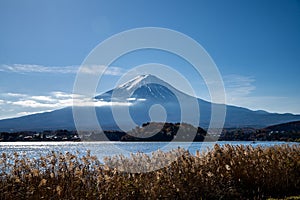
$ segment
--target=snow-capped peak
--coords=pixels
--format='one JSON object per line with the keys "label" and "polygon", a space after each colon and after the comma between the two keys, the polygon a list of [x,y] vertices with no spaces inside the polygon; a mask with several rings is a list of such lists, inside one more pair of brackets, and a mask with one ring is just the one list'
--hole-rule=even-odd
{"label": "snow-capped peak", "polygon": [[140,75],[131,80],[128,81],[121,85],[116,88],[125,89],[128,91],[133,90],[134,90],[146,84],[150,84],[151,83],[163,85],[165,86],[168,83],[166,83],[155,76],[148,74],[144,74],[146,75]]}
{"label": "snow-capped peak", "polygon": [[105,101],[111,101],[112,99],[115,101],[128,101],[128,100],[132,101],[133,99],[138,100],[143,99],[143,100],[152,98],[153,99],[160,99],[165,100],[174,98],[174,93],[178,94],[181,93],[169,84],[153,75],[147,74],[143,75],[140,75],[124,83],[109,91],[94,98],[98,99],[102,99]]}

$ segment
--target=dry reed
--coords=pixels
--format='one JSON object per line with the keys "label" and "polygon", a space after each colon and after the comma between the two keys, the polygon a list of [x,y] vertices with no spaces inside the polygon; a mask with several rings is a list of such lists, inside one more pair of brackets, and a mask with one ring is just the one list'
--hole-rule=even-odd
{"label": "dry reed", "polygon": [[[248,199],[254,199],[277,198],[295,195],[300,195],[300,145],[291,146],[285,145],[269,147],[234,146],[227,145],[223,146],[215,145],[213,149],[204,153],[197,152],[195,156],[183,149],[178,149],[167,153],[158,151],[150,156],[141,153],[135,154],[130,157],[118,156],[106,159],[104,164],[100,163],[95,156],[90,155],[89,150],[85,156],[80,156],[69,153],[64,154],[55,152],[43,157],[30,159],[25,155],[20,154],[8,155],[4,153],[0,156],[0,199],[138,199]],[[144,173],[127,173],[128,169],[137,169],[151,172]],[[152,171],[153,164],[162,168],[158,170]]]}

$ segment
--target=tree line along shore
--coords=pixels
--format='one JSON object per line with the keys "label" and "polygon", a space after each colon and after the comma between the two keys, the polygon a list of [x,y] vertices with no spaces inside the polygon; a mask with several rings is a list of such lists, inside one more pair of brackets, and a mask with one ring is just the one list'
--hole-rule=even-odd
{"label": "tree line along shore", "polygon": [[195,127],[189,124],[183,123],[159,123],[154,122],[150,123],[146,123],[127,132],[115,130],[107,130],[102,132],[96,131],[81,131],[59,130],[31,131],[5,132],[0,132],[0,142],[27,141],[108,141],[106,140],[113,141],[194,141],[198,142],[207,141],[268,141],[300,142],[300,130],[296,127],[292,129],[274,127],[274,128],[257,129],[253,128],[226,128],[222,129],[221,134],[214,134],[212,133],[208,134],[205,130],[200,127]]}

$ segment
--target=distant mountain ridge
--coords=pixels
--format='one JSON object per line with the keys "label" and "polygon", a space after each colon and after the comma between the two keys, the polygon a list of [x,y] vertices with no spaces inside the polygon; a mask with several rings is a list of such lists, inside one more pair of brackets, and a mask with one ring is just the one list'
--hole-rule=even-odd
{"label": "distant mountain ridge", "polygon": [[[211,105],[218,106],[218,104],[214,104],[186,94],[178,90],[162,80],[152,75],[140,75],[129,81],[120,85],[115,88],[95,97],[94,101],[105,102],[125,102],[129,103],[128,108],[132,119],[136,125],[141,125],[146,122],[150,122],[149,110],[153,105],[158,104],[164,107],[166,114],[166,122],[174,123],[181,122],[181,112],[180,103],[177,97],[183,102],[193,99],[198,103],[200,113],[200,124],[194,124],[199,120],[192,117],[188,118],[183,122],[202,127],[207,128],[210,122],[211,116]],[[72,107],[67,107],[58,110],[15,118],[0,120],[0,131],[42,130],[48,130],[65,129],[72,130],[76,129],[73,117]],[[269,113],[265,111],[254,111],[240,107],[227,105],[226,108],[227,109],[225,123],[225,127],[248,127],[261,128],[276,124],[300,120],[300,115]],[[105,130],[120,130],[112,112],[113,106],[117,113],[120,107],[112,105],[112,106],[105,106],[95,107],[96,114],[100,125]],[[128,125],[128,130],[132,129],[127,118],[121,118],[119,122],[124,126]],[[86,129],[91,130],[96,129],[96,127],[86,119]],[[185,107],[190,113],[195,112],[195,107],[187,105]],[[85,109],[85,107],[81,107],[80,109]]]}
{"label": "distant mountain ridge", "polygon": [[278,124],[264,128],[264,130],[271,131],[282,131],[289,132],[291,131],[300,132],[300,121],[295,121],[286,123],[280,124]]}

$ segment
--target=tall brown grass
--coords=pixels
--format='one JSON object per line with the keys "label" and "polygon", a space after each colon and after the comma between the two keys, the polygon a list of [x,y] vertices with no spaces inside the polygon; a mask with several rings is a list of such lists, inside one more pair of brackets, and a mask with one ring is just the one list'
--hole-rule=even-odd
{"label": "tall brown grass", "polygon": [[[255,199],[276,198],[295,195],[300,195],[300,145],[288,146],[287,145],[268,147],[234,146],[227,145],[222,146],[215,145],[213,149],[204,153],[197,152],[195,156],[183,149],[179,149],[165,153],[159,151],[150,156],[141,153],[132,155],[128,158],[123,156],[119,156],[105,159],[105,164],[100,163],[95,156],[90,155],[89,151],[83,156],[53,152],[44,157],[30,159],[25,155],[20,154],[8,155],[2,152],[0,163],[0,199],[138,199],[248,199]],[[128,169],[136,169],[150,171],[146,173],[127,173]],[[153,163],[163,168],[151,172]],[[171,162],[175,157],[175,161]]]}

